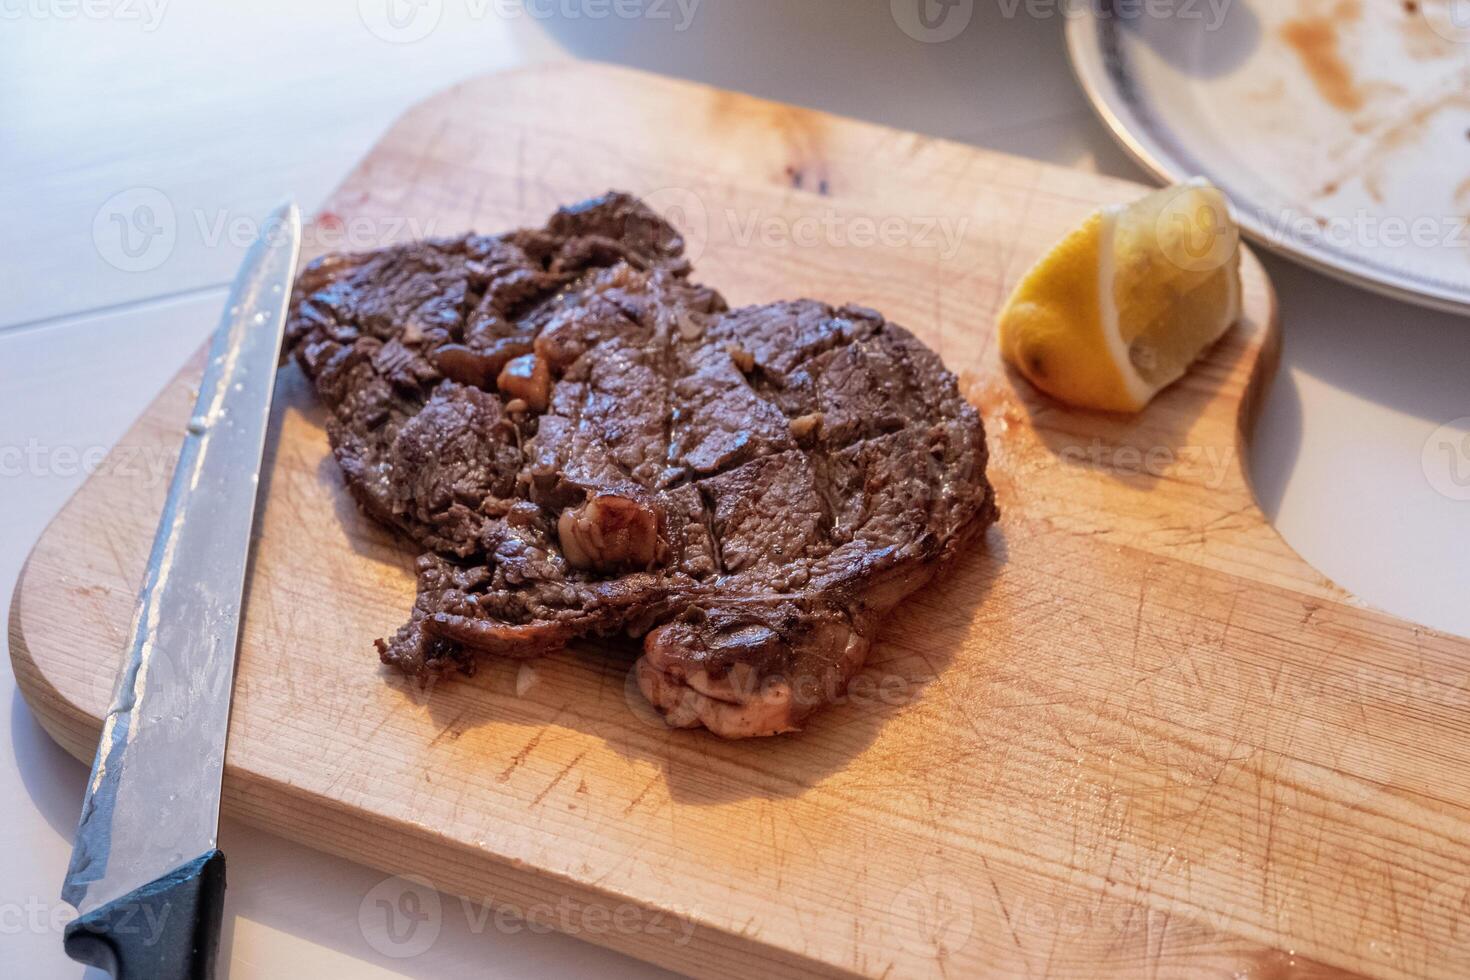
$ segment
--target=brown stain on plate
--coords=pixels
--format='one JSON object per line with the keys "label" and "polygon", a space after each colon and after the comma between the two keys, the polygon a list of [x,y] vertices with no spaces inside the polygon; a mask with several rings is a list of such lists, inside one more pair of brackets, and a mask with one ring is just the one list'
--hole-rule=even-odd
{"label": "brown stain on plate", "polygon": [[[1364,187],[1377,204],[1384,201],[1383,183],[1388,174],[1395,154],[1422,141],[1428,132],[1430,126],[1439,113],[1451,108],[1470,109],[1470,92],[1451,92],[1426,101],[1407,112],[1390,126],[1372,137],[1365,144],[1366,148],[1352,169],[1323,184],[1315,194],[1319,197],[1328,197],[1338,193],[1343,182],[1355,176],[1361,177]],[[1470,184],[1468,180],[1455,191],[1457,204]]]}
{"label": "brown stain on plate", "polygon": [[[1362,172],[1365,186],[1376,201],[1382,202],[1382,184],[1394,154],[1423,141],[1434,119],[1442,112],[1450,108],[1470,109],[1470,92],[1451,92],[1428,101],[1406,113],[1404,117],[1380,135],[1363,161]],[[1457,203],[1467,187],[1468,182],[1458,187],[1455,193]]]}
{"label": "brown stain on plate", "polygon": [[[1360,178],[1364,190],[1376,204],[1386,203],[1384,185],[1393,155],[1423,140],[1433,120],[1446,108],[1470,106],[1470,90],[1458,90],[1410,101],[1400,108],[1398,118],[1388,121],[1360,111],[1371,101],[1377,105],[1407,94],[1401,86],[1382,80],[1360,81],[1344,51],[1343,30],[1362,21],[1362,0],[1304,0],[1300,17],[1284,22],[1278,30],[1283,41],[1294,50],[1323,100],[1356,118],[1350,120],[1353,132],[1363,137],[1363,151],[1359,153],[1350,169],[1325,182],[1315,193],[1315,197],[1333,197],[1347,179]],[[1417,36],[1431,26],[1418,1],[1400,3],[1404,21],[1399,23],[1410,57],[1431,57],[1425,52],[1413,50],[1412,36]],[[1456,191],[1456,204],[1461,207],[1461,190]],[[1470,70],[1461,75],[1470,82]]]}
{"label": "brown stain on plate", "polygon": [[1459,47],[1454,41],[1439,34],[1431,18],[1444,15],[1440,13],[1429,14],[1417,0],[1404,0],[1402,7],[1404,15],[1398,23],[1398,30],[1406,53],[1415,60],[1422,61],[1445,59],[1455,54]]}
{"label": "brown stain on plate", "polygon": [[1362,108],[1365,99],[1351,66],[1342,55],[1339,28],[1341,22],[1358,19],[1361,9],[1357,0],[1345,0],[1337,4],[1331,13],[1286,21],[1279,29],[1282,40],[1295,51],[1320,95],[1331,105],[1345,112],[1355,112]]}

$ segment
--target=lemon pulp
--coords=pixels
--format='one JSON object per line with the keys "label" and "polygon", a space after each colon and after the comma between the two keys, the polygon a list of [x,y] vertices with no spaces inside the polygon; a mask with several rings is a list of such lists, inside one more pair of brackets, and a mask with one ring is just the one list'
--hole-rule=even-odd
{"label": "lemon pulp", "polygon": [[1221,192],[1204,182],[1195,181],[1158,191],[1130,205],[1101,208],[1048,252],[1021,280],[1000,316],[999,341],[1002,355],[1033,384],[1062,401],[1079,407],[1135,412],[1186,372],[1191,364],[1238,319],[1240,311],[1239,234]]}

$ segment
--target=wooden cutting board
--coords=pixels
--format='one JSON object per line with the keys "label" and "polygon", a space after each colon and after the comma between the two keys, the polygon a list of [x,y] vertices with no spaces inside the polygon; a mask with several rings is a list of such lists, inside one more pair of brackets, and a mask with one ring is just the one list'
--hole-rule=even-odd
{"label": "wooden cutting board", "polygon": [[[397,627],[412,602],[411,548],[363,519],[344,495],[315,406],[295,368],[283,371],[245,621],[225,782],[227,812],[291,837],[698,976],[1278,976],[1350,970],[1378,976],[1466,976],[1470,963],[1470,643],[1365,610],[1289,551],[1256,508],[1244,469],[1245,443],[1279,344],[1272,292],[1256,260],[1245,261],[1246,317],[1191,374],[1136,419],[1068,411],[1037,395],[996,360],[992,319],[1012,284],[1044,249],[1099,203],[1135,197],[1140,187],[671,80],[593,65],[565,65],[473,80],[408,112],[346,181],[309,232],[308,251],[541,222],[557,205],[619,187],[643,194],[687,229],[698,275],[737,304],[804,295],[876,306],[936,347],[987,419],[1003,519],[981,550],[893,614],[857,691],[797,736],[739,743],[664,729],[629,691],[627,653],[585,645],[523,670],[505,663],[421,690],[379,670],[371,641]],[[165,487],[135,462],[178,445],[190,408],[196,363],[164,392],[36,545],[13,603],[10,646],[20,687],[47,729],[78,758],[90,759]],[[403,928],[369,941],[422,942]]]}

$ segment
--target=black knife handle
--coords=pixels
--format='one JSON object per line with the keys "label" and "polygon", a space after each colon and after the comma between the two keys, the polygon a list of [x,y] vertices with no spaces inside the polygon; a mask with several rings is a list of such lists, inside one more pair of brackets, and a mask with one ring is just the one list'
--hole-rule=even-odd
{"label": "black knife handle", "polygon": [[212,980],[220,937],[225,883],[225,858],[216,848],[150,883],[70,922],[64,932],[64,950],[72,959],[105,970],[118,980]]}

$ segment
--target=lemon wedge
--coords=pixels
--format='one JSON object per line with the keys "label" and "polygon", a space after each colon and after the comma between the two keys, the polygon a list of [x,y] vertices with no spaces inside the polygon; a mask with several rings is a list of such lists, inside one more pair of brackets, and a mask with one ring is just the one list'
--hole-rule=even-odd
{"label": "lemon wedge", "polygon": [[1158,392],[1172,383],[1239,318],[1241,307],[1239,230],[1220,191],[1201,179],[1162,189],[1134,203],[1101,208],[1048,252],[1021,280],[999,317],[998,339],[1002,356],[1034,385],[1063,402],[1083,408],[1131,412],[1141,410]]}

